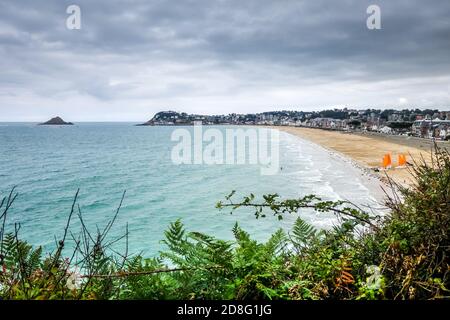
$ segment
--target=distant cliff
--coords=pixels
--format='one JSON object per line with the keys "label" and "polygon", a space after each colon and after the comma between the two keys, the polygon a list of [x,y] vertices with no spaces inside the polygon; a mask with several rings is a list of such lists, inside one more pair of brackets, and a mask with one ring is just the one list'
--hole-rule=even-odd
{"label": "distant cliff", "polygon": [[71,122],[65,122],[62,118],[58,117],[55,117],[43,123],[38,124],[41,125],[73,125],[73,123]]}

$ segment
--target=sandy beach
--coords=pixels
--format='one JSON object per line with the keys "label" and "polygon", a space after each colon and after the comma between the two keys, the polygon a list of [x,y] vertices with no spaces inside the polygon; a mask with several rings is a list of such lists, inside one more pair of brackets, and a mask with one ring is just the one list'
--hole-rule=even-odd
{"label": "sandy beach", "polygon": [[[431,143],[421,139],[408,139],[407,137],[379,136],[364,134],[357,134],[308,128],[292,127],[277,127],[281,130],[316,143],[326,148],[350,158],[358,165],[377,175],[382,181],[387,181],[386,174],[396,182],[405,185],[413,182],[410,174],[408,168],[396,168],[399,154],[405,154],[408,162],[413,163],[412,158],[420,159],[422,155],[425,159],[429,159]],[[377,171],[381,166],[383,156],[388,153],[391,154],[393,165],[392,169]]]}

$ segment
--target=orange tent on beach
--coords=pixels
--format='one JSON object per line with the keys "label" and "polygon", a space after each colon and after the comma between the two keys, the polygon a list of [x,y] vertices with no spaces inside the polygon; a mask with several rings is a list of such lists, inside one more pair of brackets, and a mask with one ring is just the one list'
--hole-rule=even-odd
{"label": "orange tent on beach", "polygon": [[383,156],[382,167],[385,168],[391,167],[392,163],[391,156],[390,154],[385,154],[384,158]]}
{"label": "orange tent on beach", "polygon": [[400,154],[399,156],[398,154],[398,165],[401,166],[406,166],[407,162],[406,160],[406,156],[404,154]]}

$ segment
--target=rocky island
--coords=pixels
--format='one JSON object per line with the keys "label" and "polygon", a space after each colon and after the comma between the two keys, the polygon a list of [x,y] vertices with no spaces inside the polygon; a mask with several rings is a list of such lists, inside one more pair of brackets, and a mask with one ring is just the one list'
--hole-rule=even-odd
{"label": "rocky island", "polygon": [[41,125],[73,125],[73,123],[71,122],[66,122],[61,118],[57,116],[43,123],[38,124]]}

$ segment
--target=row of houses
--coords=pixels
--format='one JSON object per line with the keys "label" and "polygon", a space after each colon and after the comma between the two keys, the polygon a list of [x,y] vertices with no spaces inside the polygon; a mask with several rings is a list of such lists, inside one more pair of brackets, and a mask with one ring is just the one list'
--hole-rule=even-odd
{"label": "row of houses", "polygon": [[309,120],[301,124],[304,126],[320,128],[338,130],[350,130],[349,122],[348,120],[344,120],[331,118],[316,118]]}
{"label": "row of houses", "polygon": [[429,115],[423,117],[416,117],[416,121],[406,121],[395,113],[390,115],[390,120],[383,119],[374,112],[368,114],[363,111],[357,112],[353,112],[345,118],[336,110],[329,114],[342,118],[328,117],[310,117],[307,115],[287,111],[256,114],[203,115],[192,115],[170,111],[160,112],[144,125],[191,125],[196,121],[200,121],[206,125],[228,124],[237,125],[272,125],[309,127],[345,131],[369,131],[387,134],[404,135],[409,135],[426,138],[446,139],[450,139],[450,118],[448,114],[444,114],[445,118],[440,118],[437,116],[432,119]]}
{"label": "row of houses", "polygon": [[347,119],[343,120],[330,118],[317,118],[295,124],[295,125],[302,126],[326,129],[348,131],[357,129],[364,131],[370,131],[388,134],[403,134],[432,139],[450,140],[450,120],[442,120],[438,118],[418,120],[414,121],[411,127],[396,128],[388,123],[381,125],[369,122],[363,123],[358,125],[356,121]]}
{"label": "row of houses", "polygon": [[411,129],[414,136],[425,138],[432,138],[446,140],[450,140],[450,120],[442,120],[437,118],[433,120],[418,120],[414,122]]}

